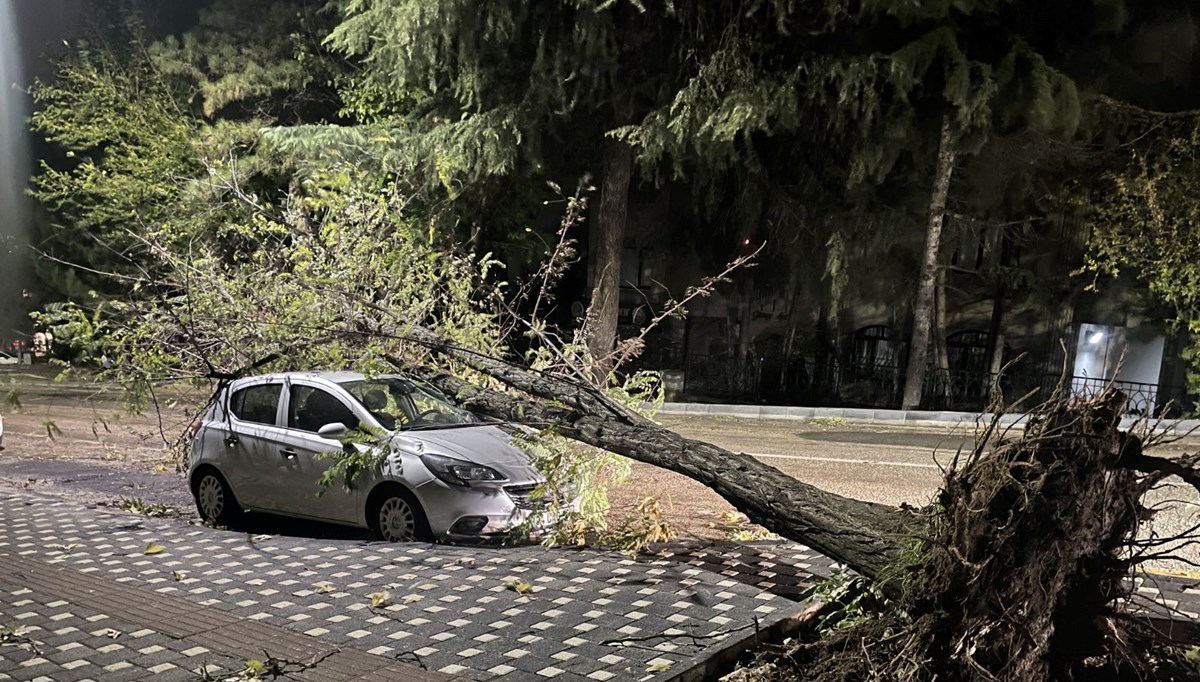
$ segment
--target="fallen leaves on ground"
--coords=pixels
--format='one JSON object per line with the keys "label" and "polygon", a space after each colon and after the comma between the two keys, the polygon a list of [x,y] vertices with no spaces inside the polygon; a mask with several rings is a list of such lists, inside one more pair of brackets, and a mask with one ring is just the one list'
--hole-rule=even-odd
{"label": "fallen leaves on ground", "polygon": [[163,552],[165,548],[161,545],[154,542],[149,542],[143,550],[142,553],[145,555],[155,555]]}
{"label": "fallen leaves on ground", "polygon": [[506,588],[511,590],[519,594],[523,595],[531,593],[533,591],[533,587],[530,583],[517,579],[506,584]]}

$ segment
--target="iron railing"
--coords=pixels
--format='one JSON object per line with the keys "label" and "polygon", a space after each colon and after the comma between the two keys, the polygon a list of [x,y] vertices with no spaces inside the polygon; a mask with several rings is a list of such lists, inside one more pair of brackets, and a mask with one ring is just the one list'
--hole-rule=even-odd
{"label": "iron railing", "polygon": [[[830,362],[820,363],[798,357],[785,365],[760,357],[748,357],[740,360],[726,356],[693,356],[688,357],[684,368],[683,393],[689,399],[707,399],[788,405],[859,407],[890,409],[900,408],[906,368],[893,365]],[[1082,377],[1070,377],[1064,381],[1059,375],[1029,371],[1009,371],[998,376],[987,372],[931,369],[925,375],[921,410],[980,412],[990,407],[994,387],[998,387],[1008,402],[1027,396],[1022,407],[1031,407],[1051,397],[1059,386],[1076,395],[1090,397],[1111,385],[1128,395],[1125,413],[1131,415],[1178,417],[1192,412],[1193,404],[1183,387]]]}

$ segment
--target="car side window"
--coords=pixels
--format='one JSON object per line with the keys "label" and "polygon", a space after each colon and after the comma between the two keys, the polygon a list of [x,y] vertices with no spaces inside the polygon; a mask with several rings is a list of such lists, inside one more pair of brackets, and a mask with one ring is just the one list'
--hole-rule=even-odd
{"label": "car side window", "polygon": [[288,427],[314,433],[324,426],[331,423],[341,423],[351,430],[359,428],[359,420],[343,402],[328,392],[317,388],[293,384],[291,388],[288,415]]}
{"label": "car side window", "polygon": [[241,421],[272,425],[276,424],[277,411],[281,388],[280,384],[266,384],[248,387],[235,392],[230,398],[230,410]]}

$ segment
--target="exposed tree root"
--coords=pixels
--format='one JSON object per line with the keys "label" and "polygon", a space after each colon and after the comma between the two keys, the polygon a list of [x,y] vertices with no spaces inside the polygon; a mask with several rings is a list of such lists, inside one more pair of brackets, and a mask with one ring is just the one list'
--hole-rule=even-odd
{"label": "exposed tree root", "polygon": [[1200,670],[1121,610],[1128,591],[1126,580],[1135,562],[1130,551],[1140,525],[1152,515],[1140,502],[1149,485],[1165,475],[1192,472],[1189,464],[1144,457],[1138,438],[1116,430],[1124,395],[1112,391],[1090,401],[1049,403],[1034,416],[1022,438],[996,444],[994,424],[971,454],[949,471],[931,518],[930,534],[916,560],[901,571],[902,590],[895,611],[798,649],[766,670],[744,672],[741,679],[852,681],[879,680],[1039,682],[1045,680],[1200,680]]}

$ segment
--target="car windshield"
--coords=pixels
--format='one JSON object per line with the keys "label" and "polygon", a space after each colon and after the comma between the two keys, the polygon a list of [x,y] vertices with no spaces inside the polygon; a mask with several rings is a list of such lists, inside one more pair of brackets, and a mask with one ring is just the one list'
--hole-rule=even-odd
{"label": "car windshield", "polygon": [[452,404],[448,398],[432,387],[401,377],[378,377],[369,379],[341,382],[341,386],[352,396],[387,430],[401,430],[443,428],[480,423],[480,419],[470,412]]}

